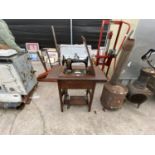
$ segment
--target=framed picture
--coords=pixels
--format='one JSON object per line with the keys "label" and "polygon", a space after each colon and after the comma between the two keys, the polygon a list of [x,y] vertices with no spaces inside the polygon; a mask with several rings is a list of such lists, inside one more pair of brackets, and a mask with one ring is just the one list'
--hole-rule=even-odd
{"label": "framed picture", "polygon": [[26,43],[25,46],[26,46],[26,50],[29,52],[35,52],[39,51],[39,44],[37,43]]}
{"label": "framed picture", "polygon": [[38,54],[37,56],[37,51],[39,51],[39,44],[37,43],[26,43],[25,46],[27,51],[28,51],[30,59],[33,61],[38,61],[39,59]]}

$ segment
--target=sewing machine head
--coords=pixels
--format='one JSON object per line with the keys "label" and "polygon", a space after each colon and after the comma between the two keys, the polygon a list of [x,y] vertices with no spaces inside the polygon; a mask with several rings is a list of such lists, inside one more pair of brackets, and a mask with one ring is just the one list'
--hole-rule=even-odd
{"label": "sewing machine head", "polygon": [[82,35],[83,44],[79,45],[60,45],[60,49],[62,64],[64,67],[64,69],[61,75],[59,76],[64,76],[66,77],[71,76],[69,77],[80,76],[86,76],[84,75],[91,76],[95,76],[94,68],[89,51],[90,49],[91,51],[91,46],[87,46],[86,40]]}
{"label": "sewing machine head", "polygon": [[[65,57],[63,54],[62,65],[66,66],[65,67],[64,72],[66,74],[72,73],[79,74],[86,74],[87,73],[88,61],[88,56],[84,59],[80,58],[77,54],[78,53],[75,53],[74,58],[65,58]],[[77,68],[79,69],[75,68],[77,67],[73,68],[73,63],[83,63],[85,68],[82,69],[81,67],[81,69]]]}

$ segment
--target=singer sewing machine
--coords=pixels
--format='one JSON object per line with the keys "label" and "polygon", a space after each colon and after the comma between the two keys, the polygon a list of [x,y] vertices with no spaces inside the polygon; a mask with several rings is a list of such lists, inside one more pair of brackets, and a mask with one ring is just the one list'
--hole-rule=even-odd
{"label": "singer sewing machine", "polygon": [[[79,74],[86,74],[87,73],[88,63],[88,55],[85,59],[81,59],[78,55],[79,54],[75,53],[74,58],[65,58],[65,56],[63,56],[62,63],[63,66],[65,66],[64,73],[67,74],[75,73],[76,75],[76,73]],[[76,67],[76,69],[72,66],[74,62],[75,65],[75,63],[78,64],[83,63],[85,65],[85,69],[77,69]]]}
{"label": "singer sewing machine", "polygon": [[84,43],[83,45],[72,45],[68,46],[63,44],[60,51],[62,51],[61,54],[62,65],[64,68],[63,72],[59,75],[65,77],[71,76],[69,77],[76,76],[82,76],[89,75],[87,76],[92,76],[96,75],[94,73],[93,63],[90,56],[89,50],[91,50],[89,46],[86,45],[85,38],[82,38]]}

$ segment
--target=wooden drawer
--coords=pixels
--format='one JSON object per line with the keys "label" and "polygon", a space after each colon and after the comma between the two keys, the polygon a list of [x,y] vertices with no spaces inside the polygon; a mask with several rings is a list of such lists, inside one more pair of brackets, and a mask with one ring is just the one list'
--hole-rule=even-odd
{"label": "wooden drawer", "polygon": [[91,89],[95,86],[95,82],[93,81],[87,81],[73,80],[58,80],[58,84],[61,89]]}

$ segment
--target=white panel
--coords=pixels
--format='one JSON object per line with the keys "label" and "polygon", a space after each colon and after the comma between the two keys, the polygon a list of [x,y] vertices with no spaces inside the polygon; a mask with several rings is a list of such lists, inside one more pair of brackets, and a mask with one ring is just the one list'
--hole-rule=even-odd
{"label": "white panel", "polygon": [[13,92],[9,90],[11,89],[9,88],[12,88],[16,91],[14,92],[18,92],[20,94],[26,94],[26,91],[22,83],[20,78],[13,65],[11,64],[0,64],[0,83],[1,87],[3,84],[7,90],[5,91],[9,92]]}
{"label": "white panel", "polygon": [[[80,58],[86,58],[88,55],[85,47],[82,43],[82,45],[62,45],[64,44],[60,45],[60,48],[61,58],[63,55],[67,58],[74,58],[75,53],[77,53]],[[91,52],[91,46],[88,46],[88,47]]]}

